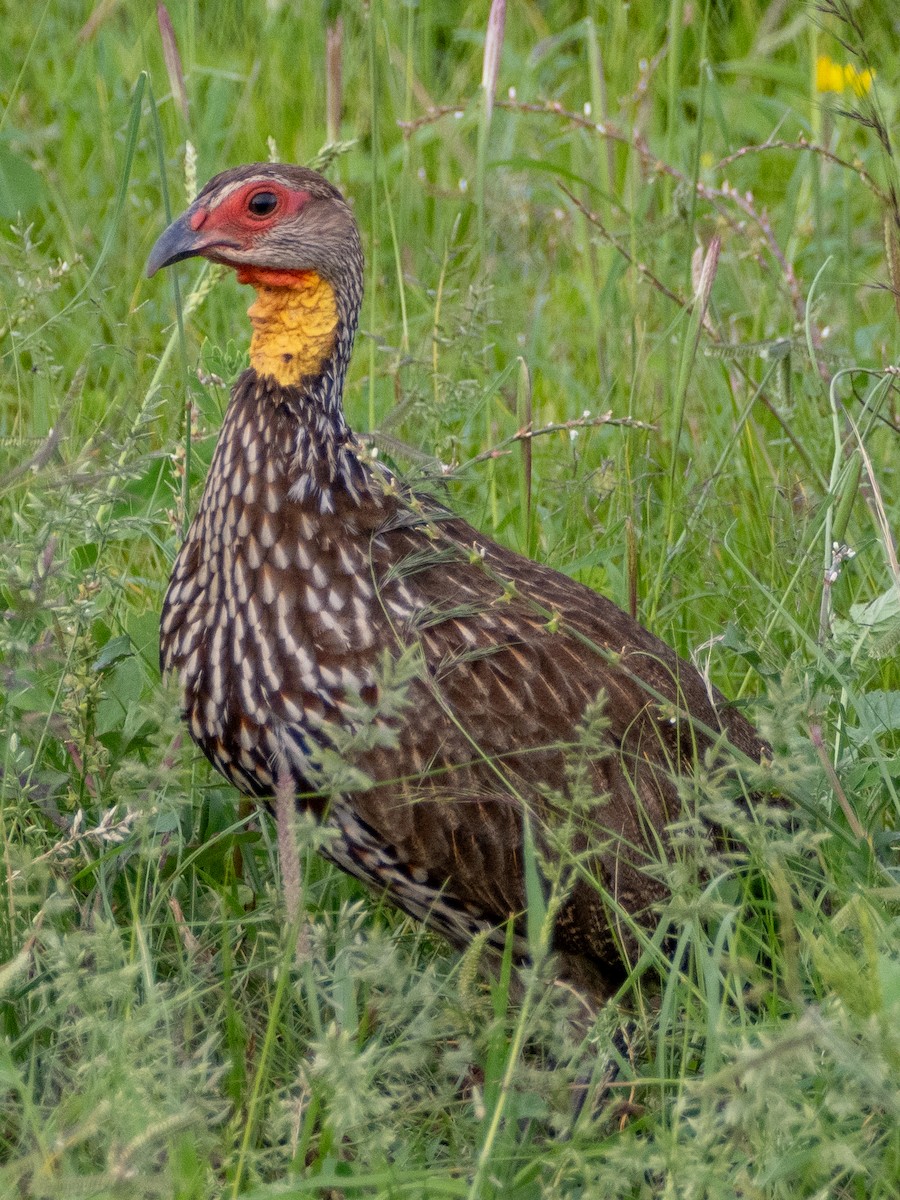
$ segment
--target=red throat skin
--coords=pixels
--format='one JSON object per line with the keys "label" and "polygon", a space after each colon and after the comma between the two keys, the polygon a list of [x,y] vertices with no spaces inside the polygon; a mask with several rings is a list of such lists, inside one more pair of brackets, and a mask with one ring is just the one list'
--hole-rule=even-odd
{"label": "red throat skin", "polygon": [[310,278],[315,272],[299,270],[283,270],[266,268],[249,265],[244,265],[236,268],[237,281],[241,284],[248,284],[255,287],[286,288],[309,287]]}

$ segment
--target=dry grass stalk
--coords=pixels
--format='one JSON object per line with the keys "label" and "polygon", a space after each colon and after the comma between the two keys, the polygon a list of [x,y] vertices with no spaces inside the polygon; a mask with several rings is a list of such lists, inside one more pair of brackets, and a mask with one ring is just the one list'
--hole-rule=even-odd
{"label": "dry grass stalk", "polygon": [[181,112],[185,123],[189,123],[189,107],[183,69],[173,25],[165,4],[159,3],[157,7],[157,17],[166,69],[172,94]]}

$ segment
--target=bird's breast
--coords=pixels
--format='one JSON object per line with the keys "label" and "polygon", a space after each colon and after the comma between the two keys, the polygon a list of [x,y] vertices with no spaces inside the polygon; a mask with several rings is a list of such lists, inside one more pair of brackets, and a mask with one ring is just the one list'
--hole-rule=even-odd
{"label": "bird's breast", "polygon": [[251,405],[232,406],[224,423],[198,513],[176,560],[162,613],[161,656],[163,670],[177,675],[189,731],[207,755],[243,791],[270,793],[281,766],[287,765],[297,781],[307,780],[310,745],[328,740],[328,731],[342,720],[342,711],[373,682],[382,612],[372,560],[372,532],[350,518],[349,503],[339,491],[326,506],[316,494],[299,503],[296,498],[298,433],[286,419],[273,431],[273,411]]}

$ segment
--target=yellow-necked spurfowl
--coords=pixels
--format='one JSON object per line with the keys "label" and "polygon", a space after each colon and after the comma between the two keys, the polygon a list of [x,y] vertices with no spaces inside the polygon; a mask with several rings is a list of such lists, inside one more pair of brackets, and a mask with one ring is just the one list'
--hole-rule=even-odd
{"label": "yellow-necked spurfowl", "polygon": [[[574,849],[582,855],[582,871],[558,914],[554,942],[563,974],[600,995],[619,978],[635,944],[621,911],[645,924],[666,892],[657,869],[668,823],[681,810],[675,781],[715,744],[758,762],[765,748],[753,727],[672,650],[608,600],[567,576],[502,548],[427,496],[413,494],[365,454],[345,422],[341,398],[363,294],[363,257],[357,223],[338,190],[314,171],[284,164],[253,164],[219,173],[156,242],[147,272],[199,255],[236,269],[239,281],[255,287],[249,367],[236,382],[198,511],[175,565],[162,616],[161,665],[180,679],[184,716],[192,736],[211,762],[245,795],[270,798],[278,780],[290,779],[301,802],[337,831],[327,850],[335,862],[459,945],[484,929],[502,946],[510,916],[520,918],[526,902],[523,868],[523,810],[529,811],[538,846],[544,822],[558,822],[560,799],[571,785],[567,762],[587,708],[604,692],[608,732],[589,769],[597,802],[579,815]],[[386,657],[403,654],[416,664],[401,714],[375,716],[377,733],[357,755],[345,792],[325,798],[316,751],[377,710]]]}

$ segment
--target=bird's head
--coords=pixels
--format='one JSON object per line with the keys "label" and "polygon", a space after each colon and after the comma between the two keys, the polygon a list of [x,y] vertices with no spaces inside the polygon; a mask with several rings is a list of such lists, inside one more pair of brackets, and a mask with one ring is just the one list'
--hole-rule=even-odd
{"label": "bird's head", "polygon": [[363,260],[358,228],[353,214],[338,190],[316,171],[288,164],[260,163],[230,169],[212,178],[185,213],[164,231],[153,248],[146,268],[149,277],[161,268],[198,255],[235,269],[239,282],[256,286],[259,298],[249,312],[255,329],[250,358],[259,373],[273,375],[281,383],[297,383],[303,376],[316,373],[337,344],[347,341],[339,336],[339,321],[351,340],[362,296]]}
{"label": "bird's head", "polygon": [[236,269],[240,281],[280,286],[279,276],[294,271],[315,271],[335,287],[360,274],[362,257],[358,229],[352,212],[338,190],[316,171],[288,164],[256,163],[219,173],[205,186],[188,210],[166,229],[154,246],[147,264],[148,277],[163,267],[198,255]]}

